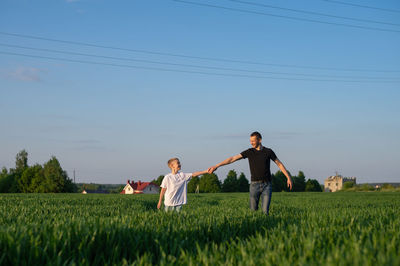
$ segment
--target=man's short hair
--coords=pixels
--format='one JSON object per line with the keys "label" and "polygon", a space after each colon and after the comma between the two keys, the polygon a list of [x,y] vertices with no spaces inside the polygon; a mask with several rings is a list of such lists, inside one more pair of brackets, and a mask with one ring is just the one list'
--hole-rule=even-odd
{"label": "man's short hair", "polygon": [[255,136],[259,139],[262,139],[262,137],[260,133],[256,131],[250,134],[252,135],[250,135],[251,137]]}
{"label": "man's short hair", "polygon": [[167,165],[170,166],[170,164],[174,161],[179,161],[179,159],[175,157],[176,158],[172,158],[168,160]]}

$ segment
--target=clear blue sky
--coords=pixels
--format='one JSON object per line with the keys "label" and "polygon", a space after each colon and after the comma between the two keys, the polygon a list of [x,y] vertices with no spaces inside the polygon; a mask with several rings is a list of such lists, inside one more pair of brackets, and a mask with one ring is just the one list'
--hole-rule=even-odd
{"label": "clear blue sky", "polygon": [[[264,15],[188,4],[166,0],[106,1],[81,0],[75,1],[33,1],[5,0],[0,2],[0,32],[162,53],[256,62],[264,64],[216,61],[84,46],[0,34],[0,84],[0,166],[14,167],[15,154],[23,148],[29,152],[29,164],[44,163],[54,154],[71,177],[75,168],[78,182],[123,183],[128,179],[147,181],[168,172],[166,161],[171,157],[181,157],[184,172],[204,169],[250,147],[248,135],[256,129],[263,134],[263,144],[273,149],[293,175],[302,169],[307,177],[322,181],[337,171],[345,176],[356,176],[359,182],[400,182],[398,167],[400,160],[400,13],[340,4],[321,0],[251,1],[280,7],[394,24],[374,23],[309,14],[226,1],[210,1],[192,0],[196,2],[264,13]],[[400,1],[342,0],[346,2],[400,11]],[[17,46],[46,49],[129,59],[163,62],[163,64],[92,57],[25,49]],[[249,179],[248,162],[243,160],[220,169],[216,172],[222,180],[230,169],[244,172]],[[324,24],[265,15],[270,14],[389,30],[385,31]],[[136,66],[136,68],[89,64],[25,56],[27,55]],[[143,67],[185,71],[198,71],[212,74],[204,74],[151,70]],[[213,67],[208,69],[167,64],[179,64]],[[234,68],[242,71],[223,70],[214,68]],[[20,56],[3,53],[25,54]]]}

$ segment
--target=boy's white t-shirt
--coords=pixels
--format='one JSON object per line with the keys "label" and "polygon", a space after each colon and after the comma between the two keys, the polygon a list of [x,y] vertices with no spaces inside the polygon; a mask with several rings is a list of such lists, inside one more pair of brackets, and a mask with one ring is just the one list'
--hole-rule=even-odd
{"label": "boy's white t-shirt", "polygon": [[167,188],[164,197],[164,206],[177,206],[182,205],[187,203],[187,184],[190,180],[192,176],[192,173],[183,173],[179,172],[175,174],[170,173],[165,176],[161,184],[161,188]]}

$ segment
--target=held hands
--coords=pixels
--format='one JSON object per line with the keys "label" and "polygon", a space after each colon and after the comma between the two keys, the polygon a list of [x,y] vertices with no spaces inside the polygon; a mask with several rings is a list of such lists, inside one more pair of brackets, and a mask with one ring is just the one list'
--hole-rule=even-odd
{"label": "held hands", "polygon": [[207,171],[210,175],[211,174],[215,171],[216,171],[218,167],[214,166],[210,167],[209,167]]}

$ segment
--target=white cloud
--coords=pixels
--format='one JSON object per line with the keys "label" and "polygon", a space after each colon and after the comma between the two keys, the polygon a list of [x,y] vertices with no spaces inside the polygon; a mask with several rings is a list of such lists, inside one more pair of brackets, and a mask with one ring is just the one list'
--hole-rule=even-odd
{"label": "white cloud", "polygon": [[17,67],[17,68],[13,70],[6,71],[2,74],[7,78],[9,78],[15,80],[31,82],[39,82],[42,80],[40,76],[40,74],[45,71],[43,70],[38,68],[32,67]]}

